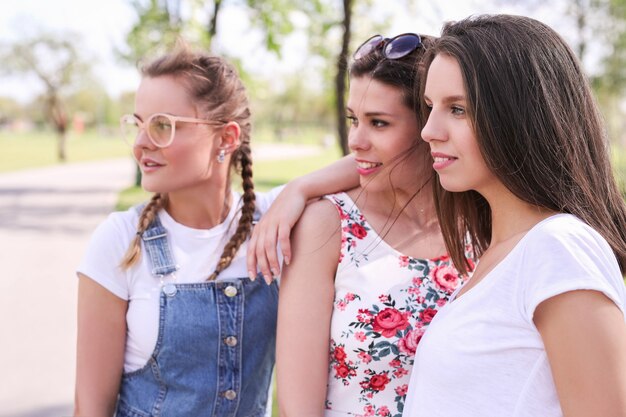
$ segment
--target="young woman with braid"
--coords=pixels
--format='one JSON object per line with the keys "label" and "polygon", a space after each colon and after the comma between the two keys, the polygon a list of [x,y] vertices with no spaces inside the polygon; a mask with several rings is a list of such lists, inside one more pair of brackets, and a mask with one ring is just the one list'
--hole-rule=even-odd
{"label": "young woman with braid", "polygon": [[[221,58],[194,53],[182,44],[177,50],[146,65],[142,71],[143,78],[136,95],[135,114],[122,117],[122,125],[133,146],[133,154],[142,170],[142,188],[155,193],[147,204],[112,214],[95,232],[78,271],[79,281],[77,368],[75,416],[191,416],[229,416],[256,417],[265,415],[274,358],[278,284],[249,279],[245,259],[245,245],[254,220],[267,209],[277,191],[263,195],[254,192],[250,143],[250,113],[244,87],[234,69]],[[334,167],[307,176],[306,186],[290,187],[289,194],[319,195],[347,185],[327,180]],[[243,195],[231,190],[231,170],[241,174]]]}

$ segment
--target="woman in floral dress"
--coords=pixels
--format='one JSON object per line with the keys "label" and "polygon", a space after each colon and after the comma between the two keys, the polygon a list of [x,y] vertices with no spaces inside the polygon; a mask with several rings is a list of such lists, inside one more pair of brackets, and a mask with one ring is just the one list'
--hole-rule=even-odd
{"label": "woman in floral dress", "polygon": [[350,72],[351,81],[347,112],[350,125],[349,144],[355,158],[360,185],[349,191],[329,196],[308,206],[295,228],[291,242],[292,260],[283,273],[280,292],[277,352],[277,379],[281,416],[293,417],[386,416],[401,417],[416,347],[433,317],[462,280],[446,254],[433,202],[433,160],[419,133],[423,125],[418,115],[416,67],[431,39],[413,34],[403,34],[391,39],[376,36],[365,42],[356,52]]}

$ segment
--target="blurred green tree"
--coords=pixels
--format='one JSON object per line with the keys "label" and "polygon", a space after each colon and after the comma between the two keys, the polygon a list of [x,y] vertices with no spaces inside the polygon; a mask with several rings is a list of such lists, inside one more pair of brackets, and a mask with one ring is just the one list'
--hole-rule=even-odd
{"label": "blurred green tree", "polygon": [[67,96],[77,84],[78,80],[88,76],[90,69],[86,60],[78,53],[77,36],[67,33],[63,34],[41,33],[32,37],[25,38],[10,44],[3,44],[0,48],[0,58],[3,64],[0,70],[5,74],[33,75],[43,84],[44,92],[39,99],[47,119],[52,125],[57,134],[57,156],[60,161],[66,161],[66,143],[69,120],[66,104]]}

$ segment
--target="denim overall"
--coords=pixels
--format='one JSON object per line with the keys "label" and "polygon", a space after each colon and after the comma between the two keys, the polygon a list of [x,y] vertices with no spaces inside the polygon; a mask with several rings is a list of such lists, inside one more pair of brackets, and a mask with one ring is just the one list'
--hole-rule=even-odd
{"label": "denim overall", "polygon": [[[183,284],[164,284],[160,294],[159,330],[155,348],[148,362],[143,368],[123,375],[116,413],[116,417],[184,417],[264,417],[275,356],[275,336],[278,294],[277,283],[267,286],[261,278],[254,281],[246,278]],[[141,237],[148,253],[155,279],[159,279],[177,270],[168,242],[166,231],[157,217]]]}

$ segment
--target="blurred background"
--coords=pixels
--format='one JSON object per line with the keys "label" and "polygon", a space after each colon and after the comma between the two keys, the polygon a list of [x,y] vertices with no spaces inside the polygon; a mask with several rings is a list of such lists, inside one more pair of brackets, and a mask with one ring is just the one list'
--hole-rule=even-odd
{"label": "blurred background", "polygon": [[110,210],[123,208],[146,196],[134,185],[137,174],[118,132],[118,117],[133,110],[134,90],[140,81],[136,67],[141,58],[154,56],[172,47],[178,35],[211,52],[226,57],[237,66],[251,97],[254,125],[255,183],[264,190],[329,162],[348,152],[344,109],[347,87],[346,65],[354,49],[373,34],[393,35],[410,32],[438,35],[443,22],[481,13],[512,13],[535,17],[556,29],[578,54],[593,86],[607,126],[618,179],[624,188],[626,173],[626,0],[482,0],[478,1],[368,0],[111,0],[4,1],[0,19],[0,257],[7,277],[0,285],[0,369],[0,417],[70,416],[73,391],[75,338],[75,280],[73,272],[91,232]]}

